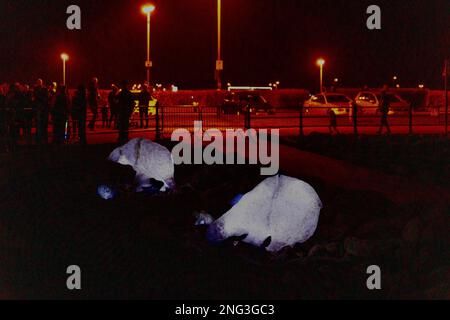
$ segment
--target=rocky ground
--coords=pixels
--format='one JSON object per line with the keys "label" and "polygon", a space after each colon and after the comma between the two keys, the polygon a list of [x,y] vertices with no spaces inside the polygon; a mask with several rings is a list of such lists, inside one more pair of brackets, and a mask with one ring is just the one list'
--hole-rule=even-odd
{"label": "rocky ground", "polygon": [[[153,197],[133,194],[124,189],[117,199],[103,202],[96,194],[98,184],[131,181],[134,174],[131,169],[109,165],[104,160],[114,146],[103,145],[84,148],[72,146],[60,149],[29,150],[2,157],[0,191],[0,298],[142,298],[165,299],[360,299],[419,299],[450,299],[450,219],[448,203],[413,198],[410,203],[396,204],[377,192],[347,190],[316,178],[298,177],[308,182],[316,189],[324,204],[317,232],[308,242],[272,255],[261,249],[238,243],[233,239],[219,246],[211,246],[205,239],[205,228],[194,226],[194,213],[204,210],[217,218],[230,207],[229,202],[236,194],[248,191],[260,182],[259,168],[224,166],[183,166],[175,168],[179,189],[175,193]],[[81,292],[69,292],[66,288],[66,267],[75,264],[81,266],[83,279]],[[375,264],[382,268],[382,291],[369,291],[366,286],[367,267]]]}

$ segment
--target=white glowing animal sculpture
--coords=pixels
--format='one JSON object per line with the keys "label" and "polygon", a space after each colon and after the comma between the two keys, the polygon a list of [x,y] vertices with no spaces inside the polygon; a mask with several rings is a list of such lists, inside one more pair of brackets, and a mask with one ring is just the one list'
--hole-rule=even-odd
{"label": "white glowing animal sculpture", "polygon": [[271,240],[266,249],[271,252],[276,252],[287,246],[292,246],[298,243],[302,243],[312,237],[317,227],[322,203],[314,189],[308,184],[295,178],[279,175],[265,180],[254,189],[243,196],[241,200],[224,215],[208,227],[207,238],[212,242],[219,242],[231,237],[239,237],[247,235],[243,241],[256,246],[261,246]]}
{"label": "white glowing animal sculpture", "polygon": [[114,150],[109,157],[109,160],[124,165],[131,165],[136,172],[136,181],[138,185],[137,191],[140,192],[145,188],[151,186],[150,179],[154,179],[162,182],[165,184],[160,191],[165,191],[174,187],[174,164],[171,152],[165,147],[146,139],[133,139],[125,145]]}

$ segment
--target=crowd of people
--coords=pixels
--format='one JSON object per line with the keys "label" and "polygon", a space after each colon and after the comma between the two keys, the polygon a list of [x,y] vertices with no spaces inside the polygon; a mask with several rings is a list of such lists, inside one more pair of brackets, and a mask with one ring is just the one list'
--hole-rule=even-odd
{"label": "crowd of people", "polygon": [[[12,150],[16,145],[21,137],[28,143],[45,144],[52,142],[58,145],[70,140],[83,144],[87,144],[86,135],[86,129],[94,131],[97,124],[101,122],[102,127],[113,128],[119,131],[119,142],[127,142],[130,118],[134,112],[135,102],[125,80],[119,86],[113,85],[106,101],[102,100],[99,92],[98,79],[93,77],[87,86],[79,85],[71,95],[66,86],[52,82],[46,85],[42,79],[38,79],[34,86],[30,86],[16,83],[0,88],[0,149]],[[146,120],[146,127],[148,128],[148,104],[151,96],[146,85],[140,96],[141,127],[143,127],[143,121]],[[101,121],[97,118],[101,113]],[[49,131],[52,135],[49,140]],[[88,114],[92,115],[89,119]]]}

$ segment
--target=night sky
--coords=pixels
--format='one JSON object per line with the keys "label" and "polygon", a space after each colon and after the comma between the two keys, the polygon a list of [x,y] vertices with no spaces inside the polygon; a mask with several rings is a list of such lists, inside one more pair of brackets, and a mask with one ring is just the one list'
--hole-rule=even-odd
{"label": "night sky", "polygon": [[[420,82],[430,87],[441,88],[443,61],[450,52],[450,0],[444,0],[244,0],[223,0],[223,57],[225,61],[224,81],[237,85],[265,85],[273,81],[281,81],[282,87],[317,88],[318,72],[315,62],[320,55],[326,59],[326,78],[328,83],[337,76],[343,86],[381,85],[391,79],[394,74],[399,76],[401,85],[417,87]],[[39,76],[47,80],[61,80],[61,67],[60,52],[67,51],[71,58],[68,64],[68,83],[73,86],[97,75],[103,88],[124,78],[136,83],[145,79],[146,19],[139,9],[145,1],[125,0],[0,0],[0,82],[34,82]],[[177,85],[181,88],[212,88],[214,84],[214,72],[216,56],[216,0],[153,0],[156,10],[152,17],[152,58],[154,65],[152,77],[156,82]],[[82,31],[69,31],[66,27],[66,8],[73,3],[82,8]],[[370,31],[366,28],[366,9],[371,3],[382,7],[382,30]]]}

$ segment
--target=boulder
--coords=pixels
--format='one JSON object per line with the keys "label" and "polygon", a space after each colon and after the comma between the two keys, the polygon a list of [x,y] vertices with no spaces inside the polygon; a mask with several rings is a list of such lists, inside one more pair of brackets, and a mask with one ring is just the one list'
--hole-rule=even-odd
{"label": "boulder", "polygon": [[207,237],[212,242],[220,242],[228,238],[245,236],[244,242],[260,247],[264,244],[270,243],[266,249],[271,252],[277,252],[287,246],[292,246],[298,243],[303,243],[312,237],[317,227],[322,203],[314,189],[308,184],[295,178],[280,175],[265,179],[254,189],[243,196],[241,200],[224,215],[208,227]]}
{"label": "boulder", "polygon": [[108,159],[113,162],[132,167],[136,173],[136,183],[138,184],[137,191],[140,192],[153,185],[149,182],[152,179],[163,182],[164,186],[160,190],[165,191],[174,187],[174,172],[175,170],[174,163],[171,152],[165,147],[146,139],[138,138],[130,141],[126,144],[114,150],[110,155]]}
{"label": "boulder", "polygon": [[345,240],[344,244],[346,255],[350,256],[361,257],[366,257],[364,258],[371,257],[373,254],[373,248],[370,243],[369,241],[356,238],[352,237],[350,237]]}

